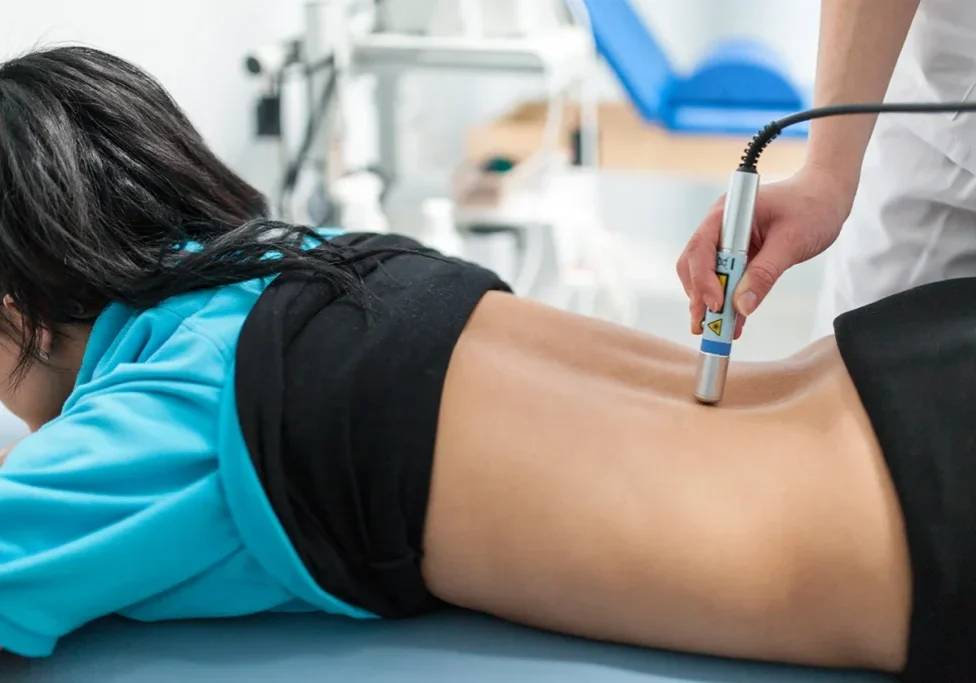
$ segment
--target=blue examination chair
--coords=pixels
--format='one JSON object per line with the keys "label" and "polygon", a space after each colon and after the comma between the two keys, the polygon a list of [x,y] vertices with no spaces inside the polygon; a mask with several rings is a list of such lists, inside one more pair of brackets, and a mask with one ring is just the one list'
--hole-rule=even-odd
{"label": "blue examination chair", "polygon": [[[809,94],[795,82],[784,61],[770,46],[754,39],[738,37],[727,38],[714,44],[693,69],[686,73],[677,71],[633,0],[586,0],[598,51],[615,75],[634,107],[644,120],[676,133],[744,136],[746,140],[770,121],[809,107]],[[785,136],[806,136],[808,124],[800,124],[783,131]]]}

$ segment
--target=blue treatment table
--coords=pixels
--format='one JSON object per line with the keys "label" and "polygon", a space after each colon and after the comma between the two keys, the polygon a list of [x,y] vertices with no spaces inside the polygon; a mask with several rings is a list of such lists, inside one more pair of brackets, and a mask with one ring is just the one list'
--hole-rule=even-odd
{"label": "blue treatment table", "polygon": [[891,683],[892,678],[871,674],[798,669],[687,656],[597,643],[545,633],[464,612],[446,612],[435,616],[399,622],[358,622],[315,615],[272,616],[228,621],[143,625],[114,620],[103,621],[64,640],[53,658],[31,661],[0,654],[0,679],[6,683],[311,683],[339,682],[480,683],[536,682],[585,683]]}

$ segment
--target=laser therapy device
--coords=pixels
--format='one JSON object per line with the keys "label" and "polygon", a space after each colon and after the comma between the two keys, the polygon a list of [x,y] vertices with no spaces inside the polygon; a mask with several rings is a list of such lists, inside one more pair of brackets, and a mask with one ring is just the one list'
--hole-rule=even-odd
{"label": "laser therapy device", "polygon": [[976,102],[955,102],[951,103],[873,103],[829,106],[805,110],[774,121],[757,133],[745,151],[739,166],[733,174],[726,197],[715,271],[723,292],[723,304],[719,311],[706,310],[693,396],[702,404],[717,404],[723,399],[737,319],[732,297],[746,269],[760,178],[756,165],[762,151],[787,127],[803,122],[831,116],[894,113],[944,113],[976,111]]}

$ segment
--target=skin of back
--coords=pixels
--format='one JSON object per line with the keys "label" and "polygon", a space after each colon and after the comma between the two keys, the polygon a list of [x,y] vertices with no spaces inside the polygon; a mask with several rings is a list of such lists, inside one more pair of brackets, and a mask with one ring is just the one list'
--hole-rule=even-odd
{"label": "skin of back", "polygon": [[640,333],[559,311],[503,294],[489,294],[476,309],[452,357],[443,397],[425,539],[424,575],[432,591],[447,602],[526,624],[590,638],[690,652],[819,666],[901,670],[906,654],[911,595],[911,575],[900,507],[874,434],[832,338],[825,338],[792,358],[770,363],[735,363],[721,407],[700,406],[690,397],[696,362],[692,351]]}

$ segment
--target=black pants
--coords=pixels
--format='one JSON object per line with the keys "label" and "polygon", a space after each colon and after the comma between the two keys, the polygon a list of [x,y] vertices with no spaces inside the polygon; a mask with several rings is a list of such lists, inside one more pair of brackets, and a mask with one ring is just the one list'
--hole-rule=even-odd
{"label": "black pants", "polygon": [[913,604],[908,660],[903,679],[917,683],[976,682],[976,279],[960,279],[924,286],[840,316],[835,322],[836,341],[881,445],[902,508],[913,572]]}
{"label": "black pants", "polygon": [[323,591],[386,619],[415,615],[440,606],[426,589],[421,574],[422,544],[442,389],[453,349],[473,310],[488,291],[509,289],[493,273],[467,262],[445,258],[402,236],[354,234],[333,239],[327,247],[368,257],[354,265],[364,287],[358,296],[306,277],[283,274],[263,293],[242,329],[237,352],[236,396],[242,431],[267,497],[306,567]]}

